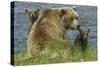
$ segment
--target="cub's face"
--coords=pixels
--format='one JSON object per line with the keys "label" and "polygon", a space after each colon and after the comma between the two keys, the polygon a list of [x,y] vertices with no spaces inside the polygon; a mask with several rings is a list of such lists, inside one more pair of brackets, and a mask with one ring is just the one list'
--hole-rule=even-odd
{"label": "cub's face", "polygon": [[81,39],[87,39],[88,38],[89,30],[90,29],[79,29]]}
{"label": "cub's face", "polygon": [[35,22],[37,19],[38,18],[40,9],[36,9],[30,10],[26,9],[26,13],[27,13],[29,17],[31,22]]}
{"label": "cub's face", "polygon": [[77,10],[74,6],[74,8],[69,8],[71,7],[63,9],[61,11],[63,17],[63,21],[66,29],[78,29],[80,26],[78,22],[78,15]]}

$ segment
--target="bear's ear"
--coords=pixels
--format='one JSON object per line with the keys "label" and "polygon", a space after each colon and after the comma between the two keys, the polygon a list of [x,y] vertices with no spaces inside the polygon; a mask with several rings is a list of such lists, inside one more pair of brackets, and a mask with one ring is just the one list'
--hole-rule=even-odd
{"label": "bear's ear", "polygon": [[61,9],[61,14],[60,15],[62,16],[67,12],[63,9]]}
{"label": "bear's ear", "polygon": [[73,10],[77,11],[77,8],[74,6],[72,6]]}
{"label": "bear's ear", "polygon": [[61,13],[64,14],[67,12],[63,9],[61,9]]}

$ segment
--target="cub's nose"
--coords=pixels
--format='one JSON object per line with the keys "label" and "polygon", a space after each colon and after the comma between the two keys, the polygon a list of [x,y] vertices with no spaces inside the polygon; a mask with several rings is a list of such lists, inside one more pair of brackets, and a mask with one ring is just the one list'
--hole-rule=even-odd
{"label": "cub's nose", "polygon": [[78,24],[77,29],[80,29],[80,25],[79,26]]}

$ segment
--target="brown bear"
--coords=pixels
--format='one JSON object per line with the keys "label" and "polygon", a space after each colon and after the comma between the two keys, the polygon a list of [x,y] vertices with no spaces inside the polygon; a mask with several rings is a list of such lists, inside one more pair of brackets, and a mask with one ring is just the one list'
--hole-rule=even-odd
{"label": "brown bear", "polygon": [[40,9],[31,9],[33,10],[26,9],[26,12],[29,17],[29,22],[30,20],[29,24],[29,28],[28,32],[29,34],[32,24],[34,24],[34,23],[37,19],[39,15]]}
{"label": "brown bear", "polygon": [[78,29],[80,26],[77,20],[78,19],[78,15],[77,10],[74,6],[74,8],[72,7],[68,7],[64,8],[49,8],[43,9],[42,8],[41,13],[38,18],[34,23],[31,28],[28,36],[28,46],[27,44],[28,48],[28,54],[31,56],[35,53],[41,50],[45,46],[45,42],[51,40],[55,39],[58,40],[65,40],[65,34],[66,30],[71,29]]}
{"label": "brown bear", "polygon": [[88,39],[89,29],[79,29],[79,33],[77,35],[75,39],[75,43],[74,41],[75,45],[77,45],[82,49],[80,50],[84,51],[88,45]]}

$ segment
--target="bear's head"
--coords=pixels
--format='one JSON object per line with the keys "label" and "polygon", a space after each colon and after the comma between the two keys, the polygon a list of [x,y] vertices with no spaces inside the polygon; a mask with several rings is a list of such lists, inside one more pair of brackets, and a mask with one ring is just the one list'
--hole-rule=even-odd
{"label": "bear's head", "polygon": [[80,38],[83,40],[88,39],[88,35],[90,30],[88,29],[79,29],[80,34]]}
{"label": "bear's head", "polygon": [[80,26],[78,22],[78,17],[79,17],[77,12],[77,8],[75,7],[66,7],[68,8],[61,9],[61,14],[64,24],[65,28],[68,29],[79,29]]}
{"label": "bear's head", "polygon": [[26,9],[26,13],[27,13],[32,24],[33,23],[38,19],[40,9],[34,9],[32,10]]}

